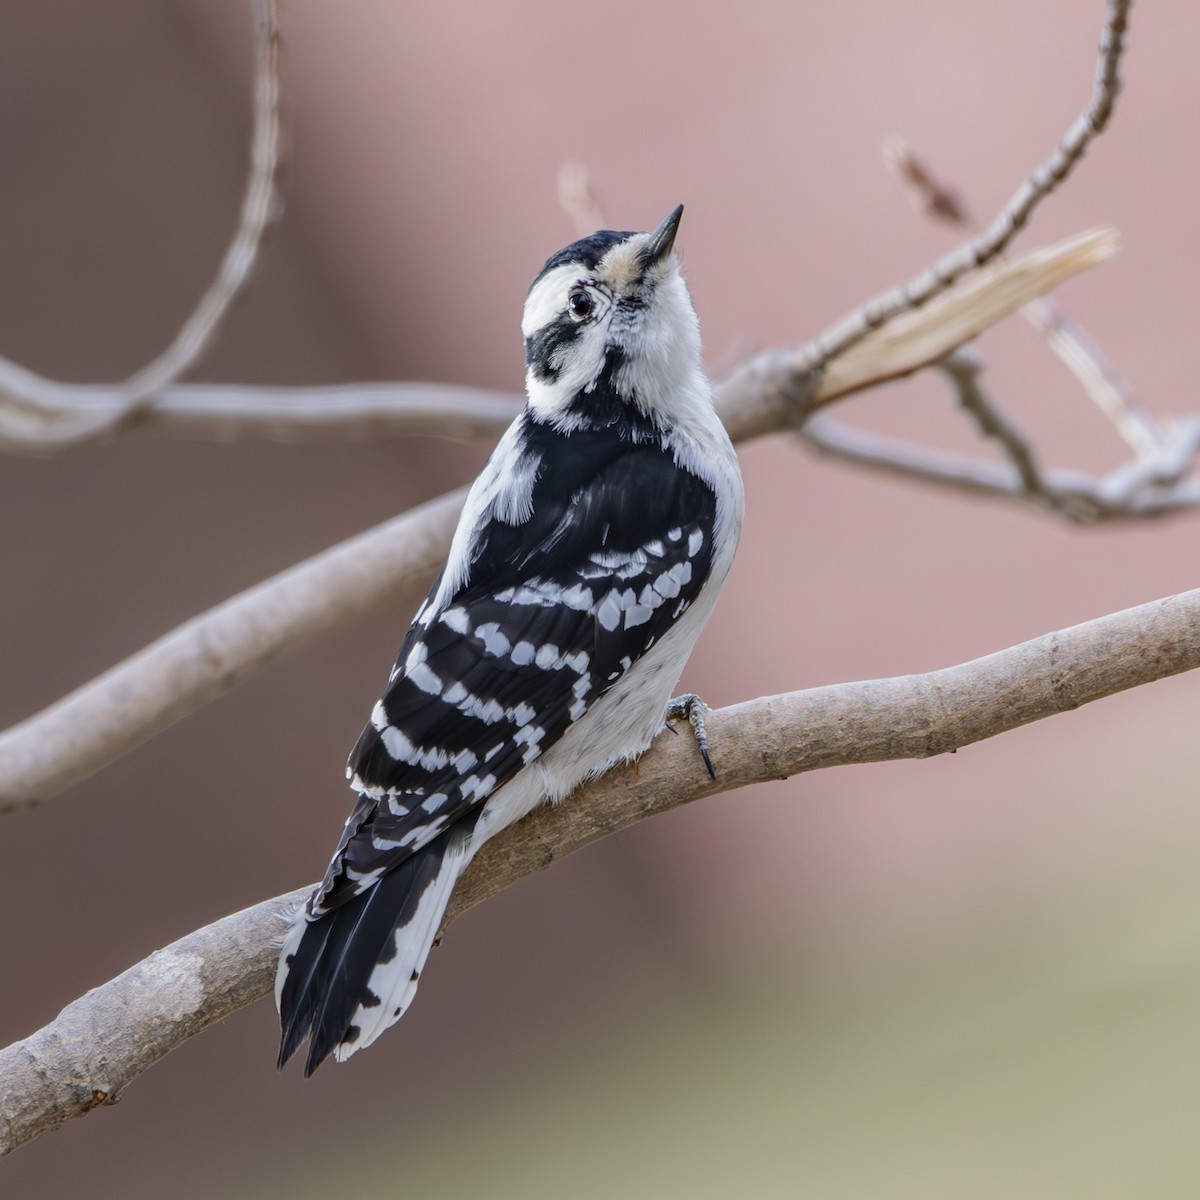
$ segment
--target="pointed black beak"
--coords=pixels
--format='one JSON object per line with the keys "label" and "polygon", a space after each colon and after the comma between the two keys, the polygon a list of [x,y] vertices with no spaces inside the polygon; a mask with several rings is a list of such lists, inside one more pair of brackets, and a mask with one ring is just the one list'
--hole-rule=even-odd
{"label": "pointed black beak", "polygon": [[668,215],[650,235],[649,240],[642,252],[643,263],[648,267],[663,260],[671,251],[675,240],[684,207],[681,203]]}

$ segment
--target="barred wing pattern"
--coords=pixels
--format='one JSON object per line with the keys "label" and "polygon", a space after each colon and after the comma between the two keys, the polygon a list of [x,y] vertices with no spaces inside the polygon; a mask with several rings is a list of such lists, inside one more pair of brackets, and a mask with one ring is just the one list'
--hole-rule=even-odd
{"label": "barred wing pattern", "polygon": [[523,767],[538,758],[639,658],[662,637],[699,594],[711,567],[715,499],[710,488],[658,447],[624,445],[580,488],[563,490],[571,465],[561,461],[536,484],[534,514],[520,527],[492,521],[479,541],[466,585],[436,613],[424,613],[409,631],[386,691],[350,757],[348,770],[361,794],[324,881],[309,910],[317,916],[355,896],[480,806]]}

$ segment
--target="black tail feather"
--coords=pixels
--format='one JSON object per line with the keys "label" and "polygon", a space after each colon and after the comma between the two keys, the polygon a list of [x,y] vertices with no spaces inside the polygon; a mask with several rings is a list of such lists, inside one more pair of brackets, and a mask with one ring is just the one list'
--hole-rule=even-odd
{"label": "black tail feather", "polygon": [[305,926],[299,945],[291,956],[280,998],[281,1040],[277,1066],[282,1067],[308,1035],[309,1046],[304,1075],[309,1077],[336,1046],[357,1036],[350,1023],[358,1006],[378,1004],[382,998],[371,995],[368,984],[374,967],[394,955],[393,931],[412,916],[420,899],[439,871],[446,846],[445,834],[385,874],[375,885]]}

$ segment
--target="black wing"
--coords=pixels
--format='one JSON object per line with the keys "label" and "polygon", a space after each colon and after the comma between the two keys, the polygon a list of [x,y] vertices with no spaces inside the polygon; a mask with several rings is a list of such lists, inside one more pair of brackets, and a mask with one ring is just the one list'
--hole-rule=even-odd
{"label": "black wing", "polygon": [[[710,571],[715,510],[714,491],[657,446],[621,444],[605,457],[573,435],[571,453],[546,457],[534,488],[532,517],[516,527],[494,520],[479,539],[466,583],[427,625],[414,622],[401,649],[388,688],[350,756],[348,769],[361,793],[312,910],[325,912],[357,894],[478,805],[558,740],[572,723],[665,633],[696,598]],[[590,472],[586,478],[571,477],[573,467]]]}

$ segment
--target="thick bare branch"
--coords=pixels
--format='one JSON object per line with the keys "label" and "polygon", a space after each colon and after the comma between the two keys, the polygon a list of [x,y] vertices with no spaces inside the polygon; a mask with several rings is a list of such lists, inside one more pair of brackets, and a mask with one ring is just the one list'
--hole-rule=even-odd
{"label": "thick bare branch", "polygon": [[[923,675],[845,684],[759,699],[711,714],[708,725],[720,777],[712,782],[687,738],[661,738],[634,768],[617,768],[555,808],[540,810],[487,843],[452,898],[448,922],[513,882],[598,839],[657,813],[711,794],[824,767],[938,755],[1132,687],[1200,666],[1200,594],[1197,590],[1113,614],[953,667]],[[309,889],[301,889],[233,915],[183,938],[71,1004],[49,1026],[0,1052],[0,1152],[6,1152],[118,1096],[147,1067],[220,1018],[269,993],[283,916]]]}
{"label": "thick bare branch", "polygon": [[[444,558],[464,494],[460,490],[362,534],[198,616],[54,704],[0,734],[0,814],[33,803],[80,780],[222,694],[244,678],[319,634],[364,612],[402,588],[428,583]],[[983,274],[920,313],[908,314],[855,347],[838,366],[819,378],[795,374],[787,351],[759,356],[716,390],[718,407],[733,437],[740,440],[794,427],[810,407],[942,357],[953,345],[1017,308],[1031,296],[1108,255],[1114,242],[1111,233],[1102,232],[1074,238]],[[484,420],[483,403],[472,399],[473,420]],[[806,391],[815,381],[820,384],[814,399]]]}
{"label": "thick bare branch", "polygon": [[800,368],[818,370],[900,313],[922,306],[970,272],[998,258],[1028,221],[1037,205],[1067,178],[1092,141],[1105,130],[1121,85],[1118,70],[1132,0],[1110,0],[1102,34],[1092,95],[1083,113],[1077,118],[1053,153],[1026,180],[983,233],[936,262],[906,284],[875,297],[821,334],[807,349]]}
{"label": "thick bare branch", "polygon": [[5,360],[0,360],[0,445],[14,449],[73,445],[113,433],[137,421],[158,399],[167,386],[193,370],[252,273],[263,235],[276,206],[275,181],[280,145],[278,53],[278,26],[274,0],[255,0],[256,50],[254,121],[248,176],[236,231],[214,280],[166,350],[122,384],[105,390],[109,403],[79,406],[76,402],[79,392],[38,376]]}

